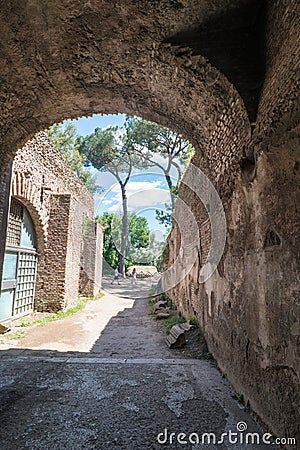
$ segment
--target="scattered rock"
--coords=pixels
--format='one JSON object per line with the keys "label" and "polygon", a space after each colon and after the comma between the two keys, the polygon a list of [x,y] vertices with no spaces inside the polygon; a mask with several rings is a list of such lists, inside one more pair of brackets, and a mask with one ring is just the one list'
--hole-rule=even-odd
{"label": "scattered rock", "polygon": [[164,307],[167,303],[167,301],[165,300],[161,300],[157,302],[156,302],[153,307],[153,311],[155,312],[160,309]]}
{"label": "scattered rock", "polygon": [[157,308],[154,312],[156,313],[154,314],[162,313],[166,313],[170,314],[170,309],[162,307],[163,308]]}
{"label": "scattered rock", "polygon": [[183,328],[182,328],[180,324],[175,324],[171,329],[169,334],[166,339],[166,344],[167,344],[169,348],[173,349],[175,348],[179,348],[183,347],[186,343],[185,332]]}
{"label": "scattered rock", "polygon": [[189,331],[192,327],[193,329],[193,325],[190,324],[190,321],[186,321],[188,322],[182,323],[181,322],[180,327],[185,331]]}
{"label": "scattered rock", "polygon": [[156,316],[156,319],[160,320],[169,318],[170,316],[170,314],[165,312],[158,312]]}
{"label": "scattered rock", "polygon": [[10,331],[10,328],[7,327],[1,324],[0,325],[0,334],[3,334]]}

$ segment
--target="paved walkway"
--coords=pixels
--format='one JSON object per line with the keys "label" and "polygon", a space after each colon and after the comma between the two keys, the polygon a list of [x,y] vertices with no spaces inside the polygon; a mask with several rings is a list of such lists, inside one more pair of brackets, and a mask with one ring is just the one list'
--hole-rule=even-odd
{"label": "paved walkway", "polygon": [[115,280],[112,285],[112,277],[105,276],[102,280],[102,285],[104,290],[108,293],[119,296],[123,298],[135,298],[133,299],[143,298],[147,297],[151,288],[156,286],[158,280],[152,278],[146,279],[137,279],[136,283],[137,284],[133,285],[130,278],[119,277],[119,285]]}
{"label": "paved walkway", "polygon": [[[85,310],[63,320],[50,323],[43,327],[35,327],[13,348],[0,351],[0,448],[16,450],[61,450],[118,449],[122,450],[173,449],[254,449],[273,448],[268,445],[244,444],[246,432],[238,432],[239,444],[233,442],[237,435],[229,437],[228,433],[237,431],[237,427],[247,426],[247,432],[255,432],[262,438],[263,432],[247,412],[232,397],[233,392],[211,362],[203,360],[183,359],[181,353],[170,350],[164,344],[165,335],[158,324],[149,317],[147,301],[139,296],[135,300],[108,293],[99,300],[90,302]],[[226,433],[221,444],[213,443],[221,439],[222,433]],[[214,433],[209,436],[202,437],[202,433]]]}

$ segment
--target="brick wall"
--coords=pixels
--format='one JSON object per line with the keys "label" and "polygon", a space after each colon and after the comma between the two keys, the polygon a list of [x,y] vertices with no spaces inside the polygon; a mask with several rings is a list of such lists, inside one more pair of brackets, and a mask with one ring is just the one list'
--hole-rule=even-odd
{"label": "brick wall", "polygon": [[[294,238],[299,232],[298,208],[299,186],[299,145],[296,128],[299,91],[297,72],[299,68],[299,2],[295,0],[278,0],[231,2],[182,2],[180,9],[177,2],[131,2],[120,0],[121,7],[116,9],[113,2],[86,3],[84,14],[80,2],[63,5],[57,0],[52,0],[50,7],[33,8],[26,2],[4,3],[0,13],[3,63],[0,67],[2,86],[0,120],[2,175],[17,149],[38,131],[64,119],[99,113],[125,112],[131,115],[139,115],[183,133],[197,149],[194,164],[202,169],[215,185],[223,202],[227,221],[227,240],[224,255],[212,277],[203,285],[198,282],[200,266],[205,259],[210,239],[205,209],[191,192],[182,185],[180,192],[199,224],[201,237],[200,254],[186,279],[173,289],[171,294],[182,310],[195,314],[202,326],[210,347],[219,365],[237,390],[277,435],[294,436],[299,405],[299,372],[296,342],[298,338],[297,299],[299,292],[296,281],[299,256],[299,245]],[[180,251],[181,240],[176,225],[169,241],[169,256],[172,263]],[[40,212],[41,228],[46,239],[50,232],[46,210]],[[53,194],[69,194],[69,189],[58,190],[52,185]],[[253,104],[250,124],[249,113],[242,101]],[[183,35],[190,36],[193,49],[189,49]],[[237,78],[231,76],[235,69],[240,83],[233,85]],[[243,28],[244,17],[250,18],[247,28]],[[4,204],[0,194],[0,219]],[[34,165],[35,149],[29,159]],[[259,24],[259,33],[255,25],[256,13]],[[45,190],[45,203],[50,199]],[[258,104],[258,116],[253,118]],[[75,224],[76,236],[80,227]],[[135,20],[123,20],[128,16]]]}
{"label": "brick wall", "polygon": [[[269,2],[268,15],[268,33],[266,43],[266,75],[259,106],[259,112],[251,137],[243,126],[239,127],[239,117],[233,109],[222,113],[204,151],[204,157],[193,160],[209,177],[216,187],[223,202],[227,223],[226,247],[218,268],[205,284],[199,283],[199,260],[195,261],[194,266],[183,282],[174,287],[169,294],[186,316],[195,315],[204,331],[210,350],[214,355],[221,370],[229,379],[237,391],[243,395],[246,404],[255,411],[277,436],[300,437],[297,418],[300,405],[299,392],[299,282],[298,278],[300,254],[298,237],[300,230],[298,205],[299,193],[299,135],[296,130],[297,88],[295,67],[299,66],[299,52],[295,51],[299,43],[299,27],[296,31],[296,2],[277,2]],[[204,209],[190,192],[182,186],[180,194],[189,205],[199,223],[201,239],[201,264],[205,262],[210,242],[210,231]],[[179,228],[175,227],[169,239],[170,265],[174,260],[174,254],[179,252],[180,243]],[[255,167],[252,181],[244,177],[242,159],[252,156]]]}
{"label": "brick wall", "polygon": [[[41,132],[37,135],[18,151],[14,160],[11,194],[24,204],[28,209],[33,220],[37,237],[38,265],[35,299],[35,308],[40,311],[55,311],[76,304],[78,299],[80,273],[88,272],[89,284],[86,288],[84,293],[91,296],[98,292],[101,281],[101,263],[95,260],[101,259],[101,229],[98,233],[96,240],[94,236],[84,236],[84,220],[88,219],[93,224],[93,197],[77,177],[61,155],[55,148],[45,133]],[[82,261],[82,255],[84,244],[89,246],[89,256],[93,261],[93,271],[87,270],[88,261]]]}
{"label": "brick wall", "polygon": [[299,2],[296,0],[276,0],[269,3],[265,46],[266,60],[266,73],[261,95],[254,134],[258,141],[264,136],[275,137],[279,130],[283,131],[292,126],[296,125],[299,120],[298,97],[299,99],[299,62],[300,58],[299,51]]}
{"label": "brick wall", "polygon": [[103,232],[102,227],[96,222],[85,219],[84,222],[83,245],[81,256],[80,288],[80,292],[84,295],[90,295],[91,291],[95,297],[99,294],[101,284],[102,264],[102,254]]}
{"label": "brick wall", "polygon": [[0,208],[0,274],[2,274],[2,268],[5,248],[6,232],[7,222],[9,210],[9,202],[11,181],[12,167],[12,163],[8,163],[10,164],[5,166],[7,167],[3,167],[2,172],[0,176],[0,204],[5,206],[2,208]]}

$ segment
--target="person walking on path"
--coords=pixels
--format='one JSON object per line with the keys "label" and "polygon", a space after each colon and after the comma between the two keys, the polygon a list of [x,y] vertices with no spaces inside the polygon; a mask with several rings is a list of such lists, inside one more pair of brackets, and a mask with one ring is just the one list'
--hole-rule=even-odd
{"label": "person walking on path", "polygon": [[136,285],[136,277],[137,279],[136,269],[134,268],[132,272],[132,277],[131,279],[132,285]]}
{"label": "person walking on path", "polygon": [[111,283],[112,285],[114,282],[115,281],[119,282],[117,283],[120,284],[119,281],[119,274],[117,266],[114,270],[114,277]]}

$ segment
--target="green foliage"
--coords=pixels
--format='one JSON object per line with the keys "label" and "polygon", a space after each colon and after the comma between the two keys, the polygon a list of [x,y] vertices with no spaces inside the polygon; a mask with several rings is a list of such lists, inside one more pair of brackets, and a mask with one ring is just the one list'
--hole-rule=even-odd
{"label": "green foliage", "polygon": [[[127,117],[124,127],[109,127],[105,129],[96,128],[94,132],[84,137],[77,136],[76,145],[80,154],[86,158],[86,163],[101,171],[107,171],[114,175],[120,186],[122,197],[123,214],[122,219],[122,228],[118,227],[114,229],[110,228],[112,224],[104,224],[110,226],[109,236],[104,237],[107,245],[105,259],[112,267],[118,265],[122,273],[124,264],[136,261],[143,263],[153,264],[159,266],[159,257],[164,246],[146,233],[142,238],[140,222],[138,224],[138,233],[134,233],[134,219],[129,220],[127,208],[127,199],[126,186],[132,173],[133,168],[143,168],[156,166],[162,170],[170,191],[172,205],[167,212],[157,211],[156,216],[157,220],[168,228],[171,228],[171,215],[174,204],[174,199],[178,191],[178,183],[181,178],[183,170],[193,150],[191,146],[182,136],[154,123],[137,118]],[[177,183],[173,184],[171,176],[171,169],[178,171]],[[119,254],[113,242],[114,240],[121,243]]]}
{"label": "green foliage", "polygon": [[164,242],[160,242],[156,240],[154,235],[150,234],[149,238],[149,242],[147,246],[148,247],[136,249],[131,247],[128,252],[128,256],[132,261],[132,265],[134,264],[151,265],[156,267],[159,272],[161,268],[160,259],[161,261],[161,255],[163,251],[164,247]]}
{"label": "green foliage", "polygon": [[176,318],[178,317],[173,316],[169,316],[171,317],[164,319],[160,319],[160,322],[164,325],[166,329],[166,333],[169,334],[171,329],[175,324],[184,323],[185,321],[186,320],[182,317]]}
{"label": "green foliage", "polygon": [[190,325],[194,326],[193,327],[197,328],[199,327],[197,319],[194,317],[189,317],[191,318],[187,319],[189,321]]}
{"label": "green foliage", "polygon": [[103,256],[106,261],[111,267],[115,267],[118,265],[119,257],[119,253],[115,245],[112,233],[112,229],[114,222],[115,214],[106,212],[101,216],[96,217],[96,220],[102,225],[104,229],[103,240]]}
{"label": "green foliage", "polygon": [[[128,213],[128,224],[127,247],[126,252],[127,256],[126,261],[126,267],[136,264],[136,257],[148,248],[151,238],[147,220],[146,218],[138,216],[133,213]],[[119,257],[119,252],[117,248],[120,248],[122,225],[122,216],[112,213],[105,212],[102,216],[97,217],[98,222],[104,227],[103,252],[103,255],[106,261],[111,267],[115,267],[118,263]]]}
{"label": "green foliage", "polygon": [[125,126],[127,134],[127,145],[131,145],[131,147],[139,152],[143,151],[146,156],[155,153],[162,155],[164,157],[171,154],[176,155],[180,158],[182,158],[184,150],[188,147],[188,143],[182,136],[177,133],[175,133],[170,130],[155,123],[145,120],[139,118],[127,117],[125,122]]}
{"label": "green foliage", "polygon": [[157,299],[155,298],[148,298],[148,303],[150,310],[150,311],[149,315],[152,316],[153,319],[155,319],[156,315],[154,312],[154,305],[157,301]]}
{"label": "green foliage", "polygon": [[[172,206],[167,204],[165,206],[165,211],[160,210],[156,210],[156,220],[162,225],[164,225],[167,230],[170,230],[172,226]],[[172,198],[176,198],[178,194],[179,186],[179,181],[176,186],[171,186],[169,190],[172,196]]]}
{"label": "green foliage", "polygon": [[57,312],[58,313],[52,313],[48,315],[45,317],[32,321],[34,322],[27,321],[25,320],[21,322],[20,327],[28,327],[34,325],[38,325],[43,326],[50,322],[65,318],[78,312],[84,309],[88,301],[97,300],[101,298],[101,297],[105,294],[101,293],[96,297],[79,297],[79,299],[77,305],[73,307],[66,310],[62,310]]}
{"label": "green foliage", "polygon": [[[119,127],[110,127],[106,129],[96,128],[94,132],[84,137],[78,137],[77,142],[80,154],[84,155],[88,163],[92,165],[99,170],[108,170],[108,165],[122,163],[122,157],[124,157],[124,153],[119,145],[116,133]],[[120,165],[119,168],[121,170]]]}
{"label": "green foliage", "polygon": [[96,193],[99,189],[96,182],[95,178],[92,174],[89,169],[86,168],[86,157],[78,151],[78,143],[77,143],[79,136],[75,125],[70,122],[66,122],[63,124],[54,124],[46,131],[49,137],[55,146],[62,154],[65,158],[78,177],[86,186],[92,194]]}
{"label": "green foliage", "polygon": [[135,249],[139,249],[144,248],[148,246],[149,242],[150,231],[149,231],[147,219],[132,213],[129,216],[129,237],[130,245]]}
{"label": "green foliage", "polygon": [[163,141],[166,137],[169,132],[166,128],[160,127],[158,124],[141,119],[131,117],[127,117],[125,123],[125,127],[127,131],[127,145],[133,149],[139,152],[144,152],[145,157],[149,156],[153,153],[158,153],[158,152],[162,154],[166,152]]}
{"label": "green foliage", "polygon": [[15,331],[12,331],[8,332],[3,335],[0,336],[0,343],[5,343],[6,340],[15,339],[19,339],[23,338],[26,334],[26,331],[24,330],[19,330]]}
{"label": "green foliage", "polygon": [[[155,212],[156,216],[156,220],[162,225],[164,225],[167,230],[171,229],[172,223],[172,214],[161,210],[156,210]],[[167,207],[166,208],[167,210]]]}
{"label": "green foliage", "polygon": [[243,394],[241,394],[237,392],[236,392],[233,397],[234,398],[239,402],[239,403],[244,404],[244,398]]}
{"label": "green foliage", "polygon": [[88,163],[100,171],[107,171],[113,174],[117,179],[121,179],[121,174],[125,174],[130,176],[131,172],[133,166],[142,168],[143,167],[147,167],[147,164],[139,157],[135,153],[127,144],[126,130],[124,128],[116,126],[117,127],[109,127],[105,129],[97,128],[90,134],[84,137],[80,136],[77,140],[77,143],[80,154],[84,155]]}
{"label": "green foliage", "polygon": [[[178,187],[182,176],[182,172],[186,167],[192,155],[194,150],[190,143],[183,138],[180,134],[175,133],[164,127],[162,127],[155,123],[140,119],[127,117],[125,122],[126,134],[126,145],[130,152],[138,155],[147,163],[151,166],[155,166],[163,171],[171,196],[171,206],[165,205],[166,211],[162,211],[156,210],[156,220],[167,228],[171,228],[172,222],[172,212],[174,205],[174,200],[178,194]],[[171,173],[172,169],[176,169],[177,173],[177,183],[173,184]]]}
{"label": "green foliage", "polygon": [[[139,157],[133,152],[132,153],[126,144],[126,131],[118,127],[110,127],[106,129],[96,128],[94,132],[84,137],[78,137],[77,141],[79,152],[84,155],[88,163],[100,171],[105,171],[109,172],[115,177],[119,184],[122,196],[122,204],[123,214],[122,218],[121,239],[119,258],[119,269],[121,273],[125,270],[126,248],[126,239],[128,232],[128,212],[126,186],[129,180],[134,167],[146,167],[144,160]],[[110,257],[116,267],[115,258],[117,254],[111,250]]]}
{"label": "green foliage", "polygon": [[76,140],[77,136],[77,130],[75,125],[70,122],[66,122],[63,124],[55,124],[50,127],[47,131],[48,135],[57,149],[67,157],[71,156],[73,152],[74,144]]}
{"label": "green foliage", "polygon": [[[178,181],[180,181],[182,174],[182,170],[188,163],[194,150],[190,143],[183,138],[180,134],[173,132],[167,128],[159,126],[158,124],[137,118],[127,117],[125,122],[126,136],[126,146],[131,152],[140,155],[149,165],[159,167],[164,173],[167,178],[170,174],[172,167],[176,169],[178,174]],[[176,188],[170,179],[167,180],[170,190]]]}

